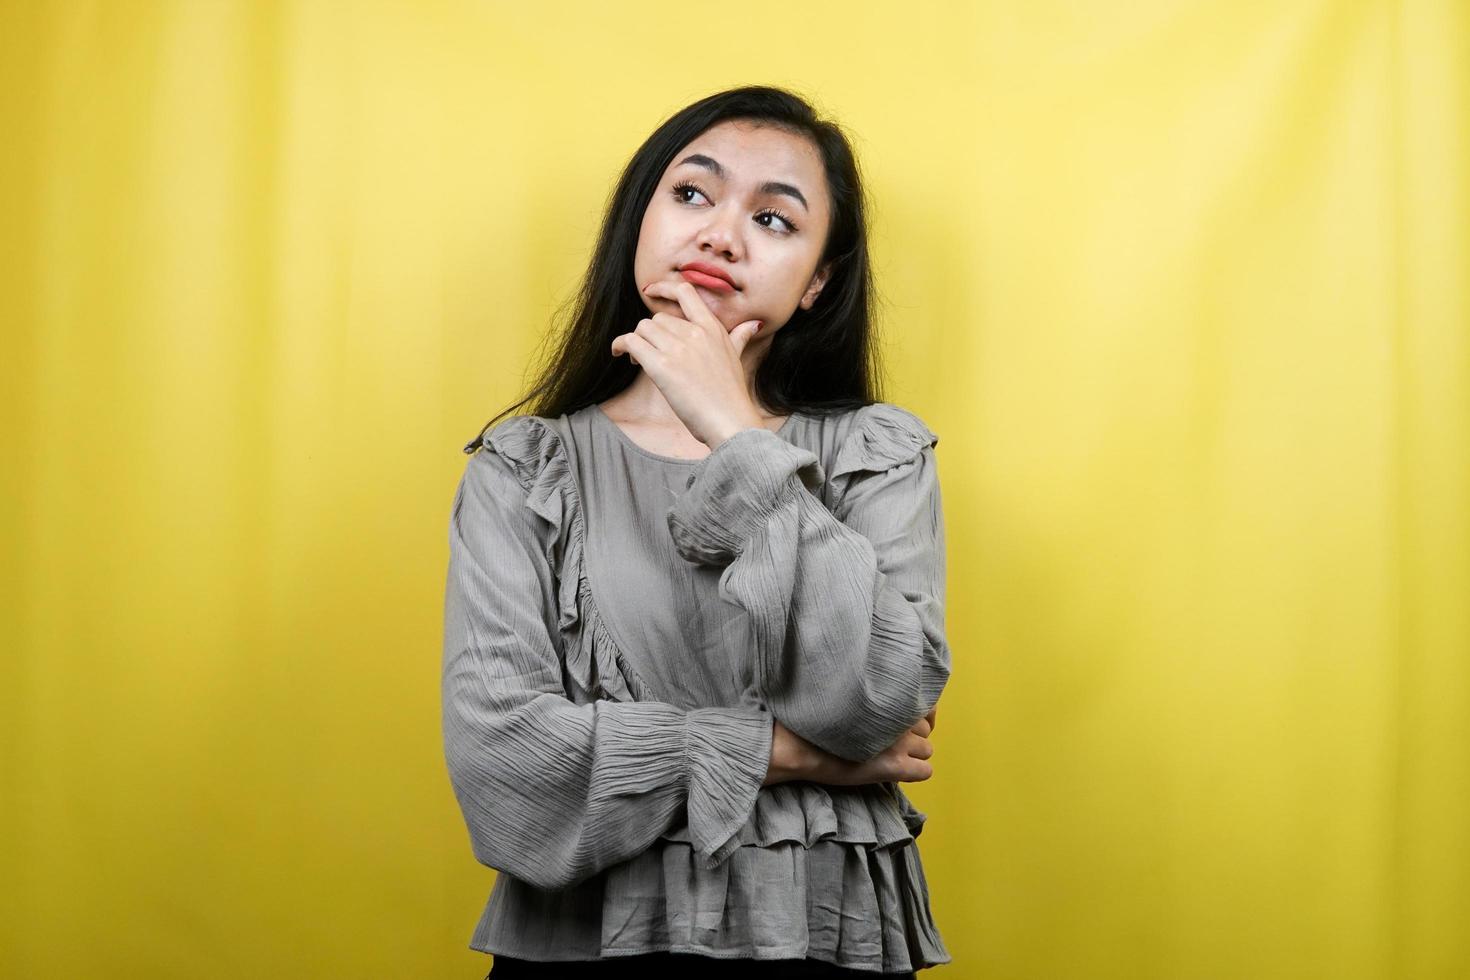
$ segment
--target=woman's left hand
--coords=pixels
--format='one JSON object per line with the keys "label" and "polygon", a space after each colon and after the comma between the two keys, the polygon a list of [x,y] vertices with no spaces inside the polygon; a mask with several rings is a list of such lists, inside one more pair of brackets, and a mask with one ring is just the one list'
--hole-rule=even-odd
{"label": "woman's left hand", "polygon": [[744,321],[728,332],[689,282],[654,281],[644,288],[643,295],[677,302],[684,316],[662,311],[640,321],[633,332],[616,336],[610,348],[614,356],[626,353],[647,372],[691,434],[712,449],[741,429],[763,426],[762,419],[750,397],[741,352],[760,327],[761,320]]}

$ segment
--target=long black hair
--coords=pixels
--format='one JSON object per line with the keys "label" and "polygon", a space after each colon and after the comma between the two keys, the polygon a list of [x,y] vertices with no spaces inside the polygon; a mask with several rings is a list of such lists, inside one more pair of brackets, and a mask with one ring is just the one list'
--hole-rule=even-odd
{"label": "long black hair", "polygon": [[798,411],[819,415],[880,401],[881,364],[873,337],[871,310],[875,297],[868,250],[867,203],[858,164],[846,135],[836,123],[820,118],[811,104],[789,90],[766,86],[744,86],[717,93],[685,107],[658,127],[642,144],[625,167],[610,198],[586,276],[573,300],[570,326],[556,338],[548,332],[540,348],[557,341],[530,390],[491,419],[463,449],[470,454],[497,420],[530,402],[532,414],[550,419],[608,399],[630,385],[640,368],[629,357],[610,354],[611,341],[649,315],[633,276],[636,247],[645,210],[673,156],[713,125],[728,120],[748,121],[808,138],[821,154],[831,203],[828,234],[818,268],[830,263],[831,273],[811,310],[798,307],[772,340],[753,381],[762,405],[779,415]]}

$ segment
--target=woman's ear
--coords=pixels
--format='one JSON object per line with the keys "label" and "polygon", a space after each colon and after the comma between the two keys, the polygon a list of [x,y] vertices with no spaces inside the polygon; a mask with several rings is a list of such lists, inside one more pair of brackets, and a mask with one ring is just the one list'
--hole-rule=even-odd
{"label": "woman's ear", "polygon": [[798,304],[804,309],[810,309],[818,297],[829,277],[831,270],[831,262],[823,265],[813,277],[806,291]]}

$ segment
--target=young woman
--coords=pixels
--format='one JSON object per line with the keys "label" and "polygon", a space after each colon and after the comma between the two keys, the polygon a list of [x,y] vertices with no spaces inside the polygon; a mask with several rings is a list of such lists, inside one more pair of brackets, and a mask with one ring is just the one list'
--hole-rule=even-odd
{"label": "young woman", "polygon": [[453,501],[445,613],[442,722],[448,771],[478,861],[500,871],[470,947],[494,954],[491,978],[698,970],[703,976],[903,976],[950,959],[933,921],[916,841],[925,819],[896,784],[930,778],[934,709],[951,670],[944,624],[944,529],[932,431],[914,413],[874,398],[867,240],[860,172],[845,136],[798,97],[781,89],[748,86],[707,97],[668,119],[639,149],[617,183],[571,325],[533,391],[535,413],[493,419],[463,449],[471,455]]}

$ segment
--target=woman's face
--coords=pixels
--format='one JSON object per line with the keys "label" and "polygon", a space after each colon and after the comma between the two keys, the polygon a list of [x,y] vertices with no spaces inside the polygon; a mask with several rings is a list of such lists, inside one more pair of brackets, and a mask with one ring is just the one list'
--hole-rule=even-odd
{"label": "woman's face", "polygon": [[[728,331],[745,320],[760,319],[765,323],[749,344],[765,344],[799,306],[810,309],[824,285],[828,270],[817,268],[829,226],[829,196],[819,152],[806,138],[732,119],[711,127],[676,154],[660,180],[643,216],[635,257],[635,279],[640,290],[653,281],[692,281],[706,304]],[[683,315],[676,300],[642,296],[650,311]],[[724,272],[733,286],[680,268],[694,261]]]}

